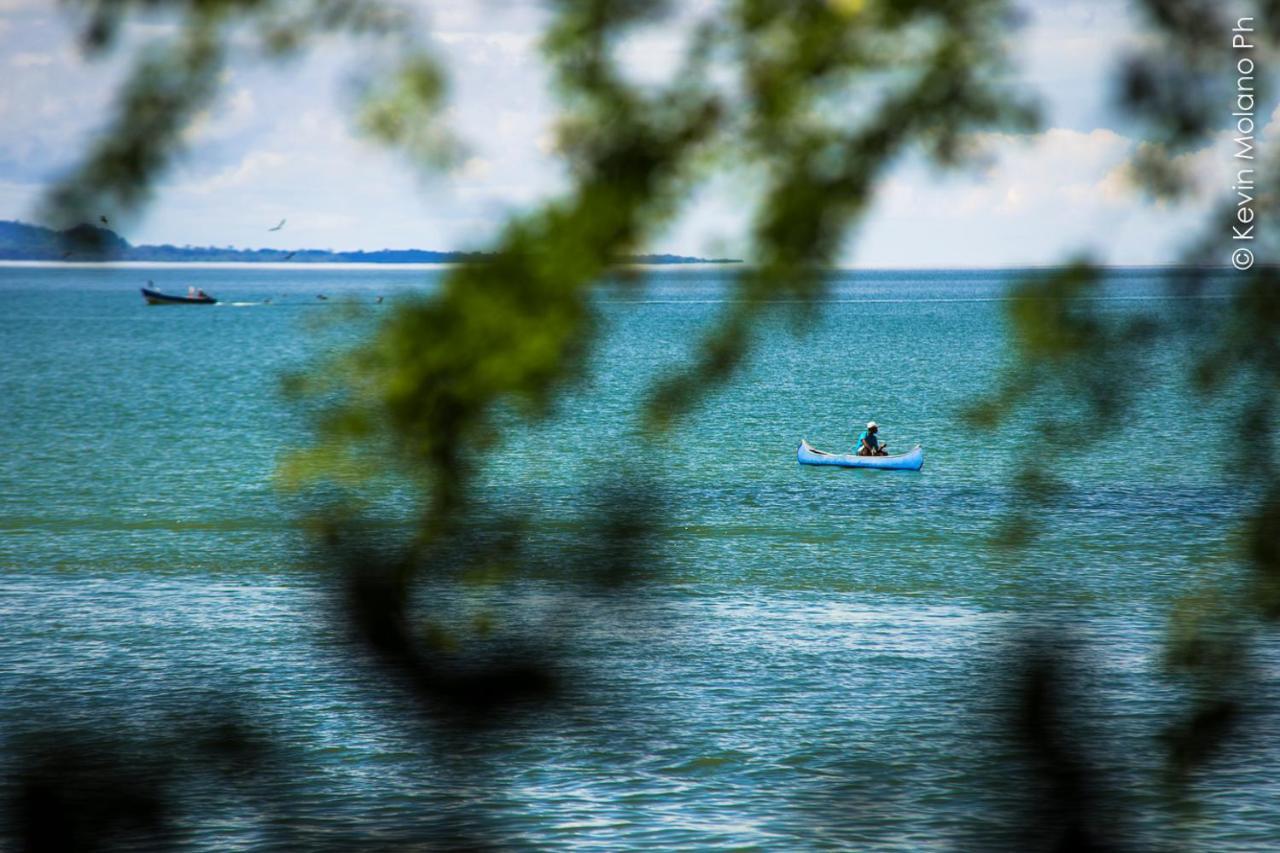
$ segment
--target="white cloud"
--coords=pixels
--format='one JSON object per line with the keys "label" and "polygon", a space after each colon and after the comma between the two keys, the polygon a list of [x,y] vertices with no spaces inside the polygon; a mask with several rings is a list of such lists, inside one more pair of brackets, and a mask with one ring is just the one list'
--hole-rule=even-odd
{"label": "white cloud", "polygon": [[184,140],[190,145],[229,138],[248,129],[256,115],[256,103],[253,93],[246,88],[241,87],[233,90],[230,94],[223,97],[215,107],[199,111],[184,131]]}
{"label": "white cloud", "polygon": [[463,180],[472,182],[482,181],[493,172],[493,163],[481,157],[470,157],[463,163],[458,173]]}
{"label": "white cloud", "polygon": [[[468,152],[454,171],[425,178],[395,154],[360,138],[352,126],[346,77],[371,65],[366,54],[334,37],[293,64],[241,63],[223,80],[224,94],[197,117],[186,134],[191,153],[166,179],[152,211],[128,237],[137,241],[247,245],[447,248],[484,246],[508,216],[564,189],[564,166],[555,155],[554,100],[537,44],[549,15],[543,0],[411,0],[429,26],[450,84],[450,107],[442,118],[464,140]],[[898,168],[882,183],[875,208],[850,257],[874,263],[1044,263],[1084,244],[1109,248],[1116,260],[1170,259],[1169,247],[1203,201],[1171,209],[1155,208],[1132,187],[1125,164],[1137,141],[1110,131],[1108,74],[1118,54],[1136,45],[1132,3],[1109,0],[1016,0],[1027,13],[1027,26],[1012,36],[1024,84],[1045,90],[1049,130],[1035,135],[988,134],[991,162],[970,175],[943,176],[917,163]],[[51,25],[46,0],[0,0],[0,8],[40,11],[0,19],[7,46],[20,42],[23,54],[0,53],[9,74],[0,102],[0,218],[21,216],[34,188],[67,166],[104,123],[113,90],[133,45],[172,33],[172,23],[164,16],[135,25],[121,55],[84,65],[73,61],[75,34],[64,18]],[[720,176],[696,194],[683,217],[655,240],[653,250],[741,256],[757,198],[749,175]],[[722,0],[672,4],[675,17],[661,26],[640,26],[620,43],[620,59],[630,78],[648,83],[667,79],[681,58],[690,22],[711,13]],[[1212,146],[1185,156],[1204,194],[1220,193],[1231,158]],[[264,231],[281,218],[289,218],[284,233]]]}
{"label": "white cloud", "polygon": [[54,61],[55,57],[52,53],[38,52],[20,52],[13,55],[9,60],[9,64],[16,68],[22,68],[41,67],[51,65]]}
{"label": "white cloud", "polygon": [[539,152],[545,156],[551,157],[559,151],[559,142],[553,130],[548,129],[536,135],[535,144]]}
{"label": "white cloud", "polygon": [[484,48],[494,49],[512,58],[535,58],[539,37],[538,33],[510,33],[502,32],[494,33],[478,32],[434,31],[431,37],[445,45],[454,46],[469,50]]}
{"label": "white cloud", "polygon": [[1063,205],[1110,205],[1127,201],[1113,173],[1127,161],[1134,148],[1134,142],[1109,130],[1100,129],[1085,133],[1057,127],[1035,135],[985,134],[978,138],[987,159],[986,167],[974,173],[945,175],[917,166],[895,172],[880,195],[878,211],[905,217],[926,203],[930,210],[968,220],[990,214],[1023,214],[1057,208]]}
{"label": "white cloud", "polygon": [[200,195],[207,195],[229,191],[261,183],[290,161],[286,154],[276,151],[253,151],[233,167],[226,169],[207,179],[186,184],[182,189]]}
{"label": "white cloud", "polygon": [[687,40],[679,34],[646,32],[623,40],[617,51],[618,64],[631,83],[654,85],[668,82],[679,67],[686,49]]}
{"label": "white cloud", "polygon": [[1131,179],[1129,163],[1141,142],[1105,129],[1085,132],[1056,128],[1031,136],[991,135],[985,137],[992,159],[985,169],[961,175],[940,175],[917,164],[899,169],[884,186],[866,226],[844,260],[872,266],[1034,264],[1057,263],[1082,250],[1110,263],[1169,263],[1180,259],[1181,250],[1202,232],[1213,205],[1229,187],[1235,169],[1229,136],[1224,134],[1203,149],[1183,155],[1183,165],[1197,178],[1196,190],[1177,203],[1153,202]]}
{"label": "white cloud", "polygon": [[464,32],[541,34],[548,16],[547,4],[539,0],[410,0],[409,6],[417,10],[433,29],[442,32]]}

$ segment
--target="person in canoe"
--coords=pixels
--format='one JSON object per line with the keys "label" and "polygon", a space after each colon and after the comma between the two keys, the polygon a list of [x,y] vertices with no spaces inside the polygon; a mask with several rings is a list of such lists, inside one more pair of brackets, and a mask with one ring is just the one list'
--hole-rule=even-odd
{"label": "person in canoe", "polygon": [[867,424],[867,429],[860,434],[856,451],[857,456],[887,456],[887,444],[880,442],[878,438],[878,426],[876,422],[872,421]]}

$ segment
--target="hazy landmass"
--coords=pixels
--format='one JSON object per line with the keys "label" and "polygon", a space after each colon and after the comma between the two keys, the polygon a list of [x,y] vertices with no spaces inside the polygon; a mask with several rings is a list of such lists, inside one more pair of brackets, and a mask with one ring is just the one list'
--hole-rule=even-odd
{"label": "hazy landmass", "polygon": [[[0,220],[0,260],[47,261],[251,262],[408,264],[484,262],[492,257],[489,253],[411,249],[385,249],[373,251],[335,251],[327,249],[240,249],[233,247],[154,245],[133,245],[108,228],[85,224],[62,231],[15,221]],[[649,264],[740,263],[732,259],[710,259],[669,254],[645,254],[620,257],[618,263]]]}

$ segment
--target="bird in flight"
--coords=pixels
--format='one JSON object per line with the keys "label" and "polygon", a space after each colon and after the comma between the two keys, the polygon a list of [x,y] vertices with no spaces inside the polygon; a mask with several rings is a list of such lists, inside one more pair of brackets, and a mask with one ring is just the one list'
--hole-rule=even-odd
{"label": "bird in flight", "polygon": [[267,229],[272,232],[281,230],[284,226],[287,220],[283,219],[274,227]]}
{"label": "bird in flight", "polygon": [[291,251],[283,258],[284,262],[290,260],[296,253],[296,249],[295,251]]}
{"label": "bird in flight", "polygon": [[100,215],[99,218],[102,224],[107,225],[110,223],[106,215]]}

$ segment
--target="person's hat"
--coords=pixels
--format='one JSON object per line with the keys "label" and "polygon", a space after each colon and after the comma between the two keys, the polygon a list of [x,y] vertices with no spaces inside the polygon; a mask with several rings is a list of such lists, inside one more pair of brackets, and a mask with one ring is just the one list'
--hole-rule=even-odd
{"label": "person's hat", "polygon": [[872,421],[867,424],[867,429],[871,429],[878,428],[878,424],[874,421]]}

